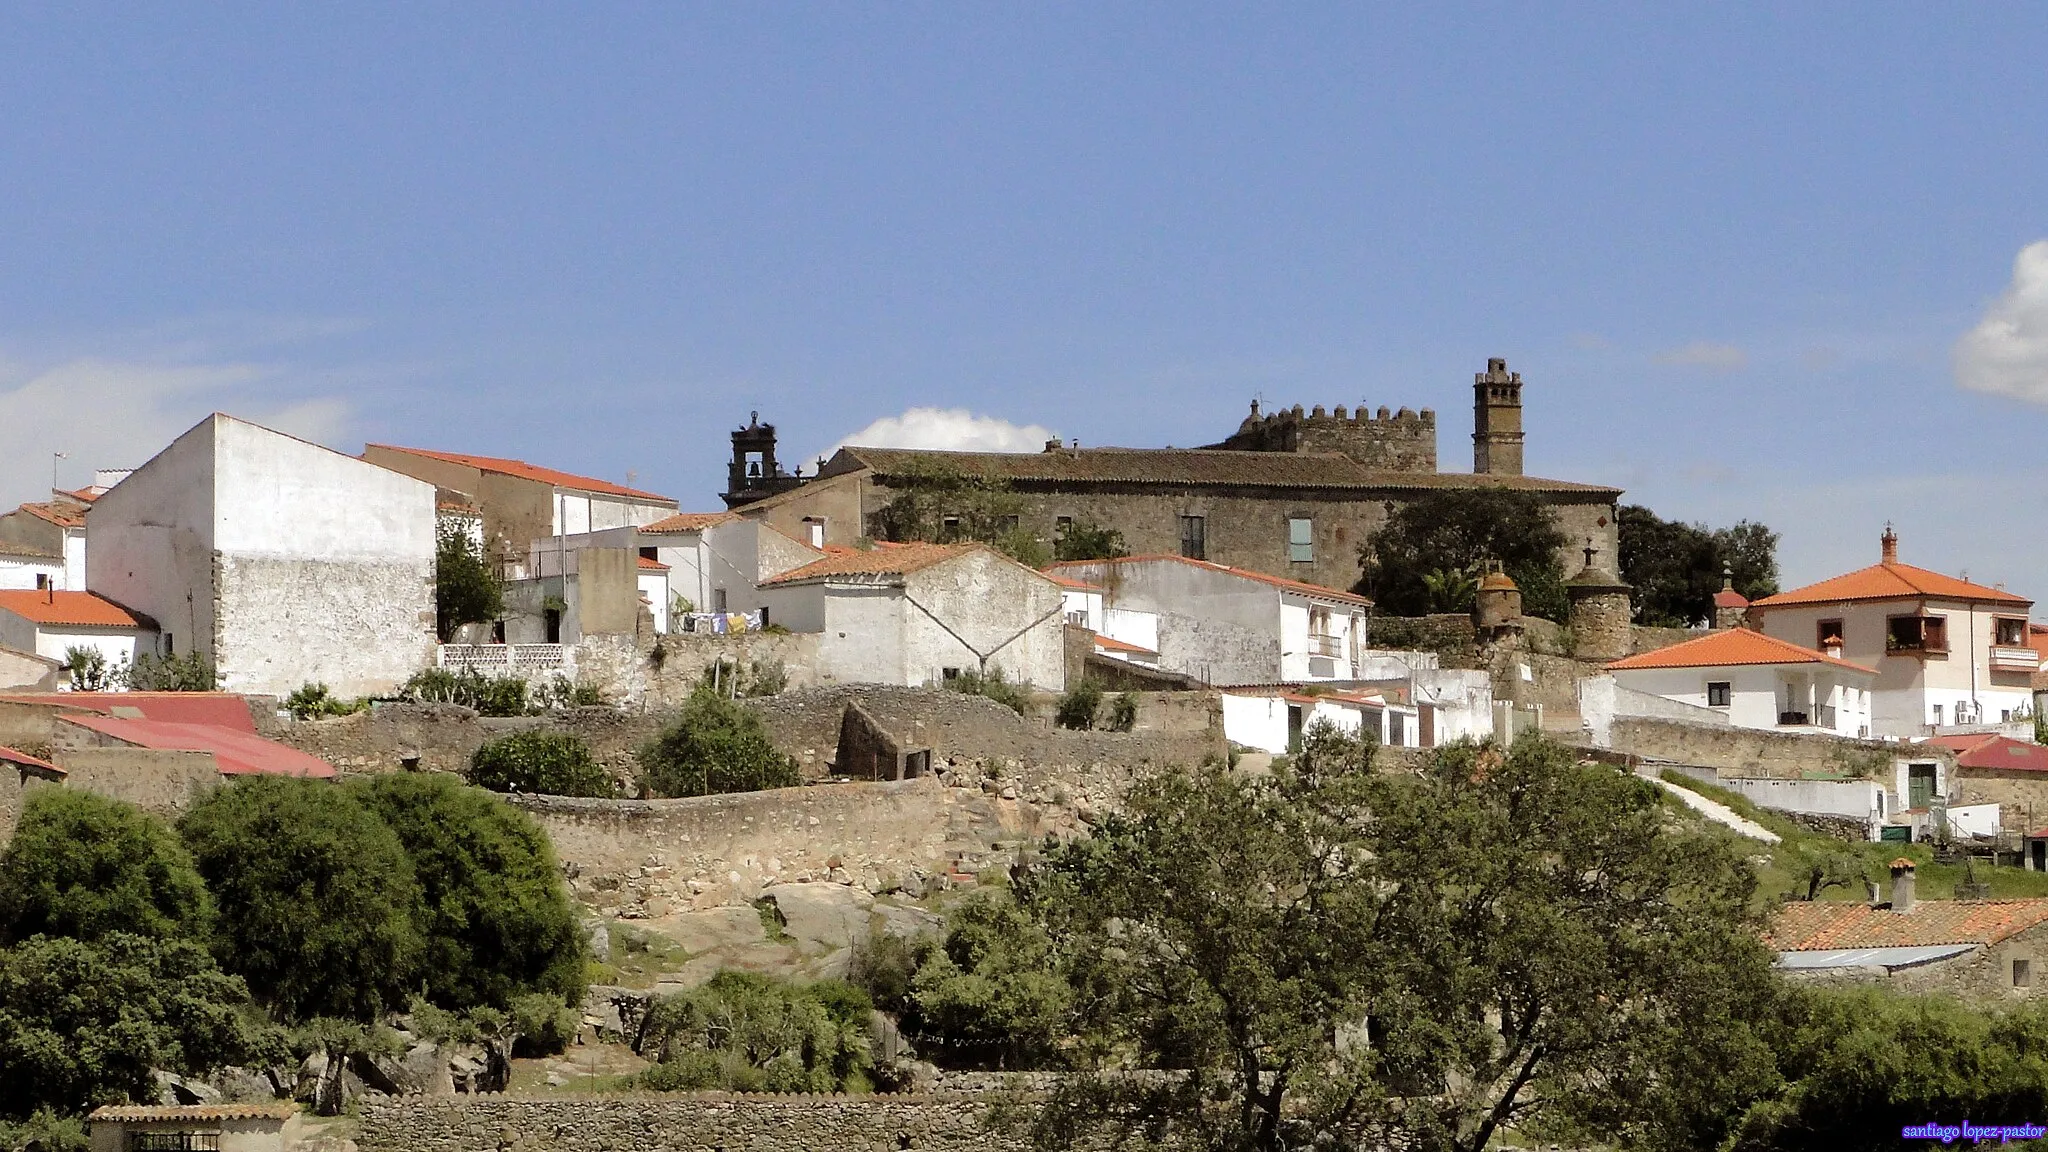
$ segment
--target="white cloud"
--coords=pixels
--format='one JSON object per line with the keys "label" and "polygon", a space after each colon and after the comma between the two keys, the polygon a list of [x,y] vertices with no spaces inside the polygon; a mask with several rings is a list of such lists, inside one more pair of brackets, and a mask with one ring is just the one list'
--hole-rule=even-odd
{"label": "white cloud", "polygon": [[1019,425],[994,417],[976,415],[966,409],[942,409],[934,407],[914,407],[900,415],[879,419],[862,429],[843,438],[823,454],[827,458],[840,447],[853,446],[974,451],[1025,452],[1040,451],[1054,435],[1050,429],[1037,425]]}
{"label": "white cloud", "polygon": [[1731,372],[1740,370],[1747,366],[1747,353],[1741,348],[1730,344],[1697,341],[1656,354],[1654,358],[1658,364],[1696,368],[1716,372]]}
{"label": "white cloud", "polygon": [[2011,282],[2001,296],[1993,302],[1978,325],[1956,342],[1952,358],[1955,381],[1963,389],[2006,396],[2048,405],[2048,239],[2029,244],[2016,256]]}
{"label": "white cloud", "polygon": [[0,501],[0,511],[20,501],[48,499],[54,452],[68,453],[58,473],[66,487],[85,483],[94,468],[134,467],[141,464],[210,412],[218,409],[317,442],[332,443],[349,425],[347,402],[333,398],[288,399],[277,396],[273,371],[248,363],[183,364],[80,358],[35,370],[0,362]]}

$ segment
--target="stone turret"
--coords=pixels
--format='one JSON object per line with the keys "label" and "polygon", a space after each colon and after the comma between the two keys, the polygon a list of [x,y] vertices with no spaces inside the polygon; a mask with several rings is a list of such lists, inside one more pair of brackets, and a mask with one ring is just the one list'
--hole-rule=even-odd
{"label": "stone turret", "polygon": [[1581,660],[1603,662],[1620,659],[1630,655],[1632,648],[1630,586],[1617,575],[1596,565],[1597,550],[1589,539],[1585,550],[1585,567],[1565,584],[1570,603],[1570,624],[1573,635],[1573,656]]}
{"label": "stone turret", "polygon": [[1520,374],[1508,371],[1504,358],[1490,358],[1486,372],[1475,374],[1474,472],[1483,475],[1522,476],[1524,471],[1521,383]]}
{"label": "stone turret", "polygon": [[1496,567],[1482,577],[1475,592],[1472,612],[1475,631],[1481,643],[1493,643],[1520,636],[1523,632],[1521,595],[1518,584]]}
{"label": "stone turret", "polygon": [[1727,629],[1742,626],[1751,602],[1740,593],[1734,590],[1732,584],[1732,571],[1724,567],[1723,578],[1723,588],[1713,596],[1714,612],[1713,626],[1717,629]]}
{"label": "stone turret", "polygon": [[1374,470],[1433,473],[1437,470],[1435,412],[1427,408],[1420,410],[1379,408],[1376,414],[1362,404],[1354,411],[1342,405],[1326,410],[1321,404],[1306,410],[1300,405],[1265,413],[1255,400],[1248,415],[1229,438],[1208,448],[1242,451],[1340,454]]}

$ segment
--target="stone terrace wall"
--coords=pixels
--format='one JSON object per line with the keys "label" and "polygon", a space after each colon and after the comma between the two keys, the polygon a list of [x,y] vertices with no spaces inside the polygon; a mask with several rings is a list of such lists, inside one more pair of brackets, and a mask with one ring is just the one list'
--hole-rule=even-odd
{"label": "stone terrace wall", "polygon": [[1638,756],[1717,769],[1723,774],[1755,777],[1796,778],[1818,774],[1852,776],[1872,769],[1888,774],[1895,759],[1906,758],[1953,763],[1953,753],[1936,748],[1817,735],[1783,733],[1735,727],[1712,727],[1654,718],[1619,717],[1612,724],[1612,748]]}
{"label": "stone terrace wall", "polygon": [[749,903],[773,884],[834,881],[878,892],[904,888],[916,895],[939,878],[1008,866],[1018,848],[1050,835],[1073,836],[1114,803],[1127,776],[1119,766],[1013,768],[967,764],[914,780],[847,783],[683,799],[607,800],[514,796],[507,799],[533,814],[547,832],[580,900],[628,919]]}
{"label": "stone terrace wall", "polygon": [[821,633],[748,632],[736,635],[678,633],[654,637],[615,635],[587,637],[576,649],[577,679],[602,689],[609,698],[624,701],[630,708],[665,709],[679,706],[696,686],[707,667],[720,660],[731,662],[750,672],[756,663],[782,666],[788,688],[806,688],[814,684]]}
{"label": "stone terrace wall", "polygon": [[1020,1137],[987,1129],[983,1120],[997,1096],[936,1092],[927,1094],[844,1096],[756,1096],[708,1093],[587,1097],[523,1098],[493,1095],[460,1097],[364,1097],[357,1145],[365,1152],[790,1152],[869,1152],[910,1148],[923,1152],[1024,1152],[1030,1145]]}
{"label": "stone terrace wall", "polygon": [[669,713],[626,712],[600,707],[569,710],[544,716],[490,718],[458,706],[379,703],[366,713],[304,721],[269,718],[261,726],[264,735],[325,760],[345,775],[391,771],[410,766],[429,771],[466,771],[472,754],[483,741],[511,732],[542,727],[581,734],[599,760],[616,769],[632,766],[638,748],[657,734],[670,717]]}
{"label": "stone terrace wall", "polygon": [[[1205,756],[1224,752],[1219,710],[1214,725],[1207,722],[1207,709],[1215,706],[1209,693],[1148,693],[1142,695],[1138,730],[1130,733],[1061,730],[1042,719],[1028,719],[989,699],[943,689],[855,685],[792,691],[747,702],[762,717],[778,747],[795,756],[808,774],[823,775],[836,747],[840,719],[848,701],[855,701],[906,748],[930,748],[936,761],[1008,760],[1025,764],[1144,763],[1199,763]],[[1153,700],[1193,696],[1210,703]],[[1147,728],[1148,703],[1157,726]]]}

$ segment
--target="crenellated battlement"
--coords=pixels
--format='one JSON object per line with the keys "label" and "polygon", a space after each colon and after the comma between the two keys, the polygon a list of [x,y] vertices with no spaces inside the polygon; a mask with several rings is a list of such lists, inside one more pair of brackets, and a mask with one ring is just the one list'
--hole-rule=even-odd
{"label": "crenellated battlement", "polygon": [[1301,405],[1264,413],[1256,401],[1236,432],[1224,441],[1211,447],[1227,450],[1341,454],[1372,468],[1393,471],[1436,471],[1436,417],[1433,410],[1379,407],[1376,413],[1364,404],[1353,410],[1341,405],[1329,410],[1320,404],[1306,410]]}

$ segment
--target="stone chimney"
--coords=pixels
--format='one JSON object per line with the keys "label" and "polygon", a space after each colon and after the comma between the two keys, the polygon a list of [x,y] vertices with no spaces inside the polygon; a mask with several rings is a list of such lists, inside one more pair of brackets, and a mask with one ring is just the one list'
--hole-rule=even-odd
{"label": "stone chimney", "polygon": [[1913,910],[1915,902],[1915,865],[1911,859],[1900,857],[1890,863],[1891,885],[1890,909],[1896,913],[1908,913]]}
{"label": "stone chimney", "polygon": [[1728,629],[1742,626],[1751,602],[1732,588],[1732,571],[1724,566],[1723,579],[1723,588],[1713,596],[1714,612],[1713,627],[1717,629]]}
{"label": "stone chimney", "polygon": [[1881,563],[1889,565],[1898,563],[1898,538],[1889,521],[1881,538]]}

